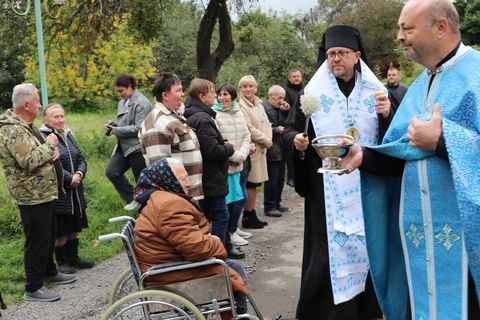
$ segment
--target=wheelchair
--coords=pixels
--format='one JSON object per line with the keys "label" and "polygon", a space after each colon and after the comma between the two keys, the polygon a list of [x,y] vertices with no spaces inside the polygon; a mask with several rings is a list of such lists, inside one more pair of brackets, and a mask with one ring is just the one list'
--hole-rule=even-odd
{"label": "wheelchair", "polygon": [[[236,311],[234,297],[227,264],[223,260],[212,258],[202,261],[185,261],[161,264],[153,266],[144,273],[141,272],[135,255],[134,246],[135,237],[134,232],[135,220],[128,216],[110,218],[109,223],[126,222],[121,232],[100,236],[99,240],[103,242],[121,238],[130,264],[130,269],[123,272],[114,284],[109,299],[110,306],[102,317],[101,320],[114,319],[167,319],[176,320],[189,319],[210,320],[221,319],[220,313],[229,311],[232,319],[247,320],[264,320],[262,315],[251,296],[247,293],[247,302],[252,308],[256,315],[238,315]],[[146,278],[156,275],[186,269],[203,267],[216,264],[221,265],[224,270],[223,274],[145,288],[143,283]]]}

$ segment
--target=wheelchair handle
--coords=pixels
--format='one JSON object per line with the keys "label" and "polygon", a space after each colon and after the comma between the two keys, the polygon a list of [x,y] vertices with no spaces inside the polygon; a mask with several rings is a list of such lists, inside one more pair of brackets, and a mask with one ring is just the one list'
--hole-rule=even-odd
{"label": "wheelchair handle", "polygon": [[129,216],[117,216],[119,217],[114,217],[109,219],[108,222],[111,224],[120,222],[125,221],[130,221],[135,222],[135,219]]}
{"label": "wheelchair handle", "polygon": [[117,233],[110,233],[112,234],[102,235],[98,237],[99,241],[103,242],[108,241],[115,240],[113,239],[121,238],[122,236],[121,234]]}

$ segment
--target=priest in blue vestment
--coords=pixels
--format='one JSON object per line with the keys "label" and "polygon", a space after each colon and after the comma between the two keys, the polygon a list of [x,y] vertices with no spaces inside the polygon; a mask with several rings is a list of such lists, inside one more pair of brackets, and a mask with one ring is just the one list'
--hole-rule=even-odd
{"label": "priest in blue vestment", "polygon": [[[352,171],[359,167],[361,171],[362,198],[368,253],[373,281],[380,304],[388,319],[403,319],[407,300],[412,319],[426,320],[480,319],[478,292],[480,285],[480,151],[480,126],[479,121],[480,89],[480,52],[461,43],[458,12],[449,0],[409,0],[400,14],[398,39],[407,57],[426,67],[407,92],[380,146],[368,148],[354,145],[340,165]],[[408,287],[408,295],[398,295],[398,292],[405,292]]]}

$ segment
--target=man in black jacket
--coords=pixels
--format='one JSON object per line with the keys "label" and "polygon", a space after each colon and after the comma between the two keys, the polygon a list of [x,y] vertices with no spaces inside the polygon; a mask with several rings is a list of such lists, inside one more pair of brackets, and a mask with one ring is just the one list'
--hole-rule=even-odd
{"label": "man in black jacket", "polygon": [[[302,72],[298,69],[293,69],[288,73],[287,84],[285,87],[285,101],[291,106],[293,106],[297,100],[303,88],[302,82],[303,78]],[[287,166],[287,185],[293,187],[295,186],[295,182],[294,178],[295,174],[295,167],[293,158],[290,152],[286,152],[284,153]],[[288,118],[289,110],[283,112]],[[289,150],[286,147],[285,150]]]}
{"label": "man in black jacket", "polygon": [[286,114],[284,111],[290,111],[290,105],[284,100],[286,90],[276,84],[268,89],[268,98],[263,101],[264,108],[269,120],[272,125],[272,130],[273,144],[271,148],[267,150],[267,167],[269,180],[264,183],[264,211],[265,215],[273,217],[281,217],[283,212],[290,211],[287,207],[281,206],[281,197],[285,180],[285,152],[283,135],[285,130]]}
{"label": "man in black jacket", "polygon": [[387,82],[385,85],[389,93],[389,98],[392,103],[392,107],[396,110],[402,101],[408,89],[408,87],[400,83],[400,70],[398,65],[391,64],[388,70],[387,75]]}

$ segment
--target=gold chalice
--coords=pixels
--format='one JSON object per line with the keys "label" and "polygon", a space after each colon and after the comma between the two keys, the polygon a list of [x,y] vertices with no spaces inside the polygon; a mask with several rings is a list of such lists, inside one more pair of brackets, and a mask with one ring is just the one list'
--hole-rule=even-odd
{"label": "gold chalice", "polygon": [[[338,163],[342,158],[348,154],[349,147],[353,145],[354,141],[354,137],[347,135],[325,135],[316,138],[312,140],[312,146],[320,157],[327,162],[327,165],[318,169],[317,172],[320,173],[330,173],[339,174],[348,173],[348,169],[337,167]],[[339,143],[339,139],[345,140],[349,143],[343,144],[343,145]]]}

